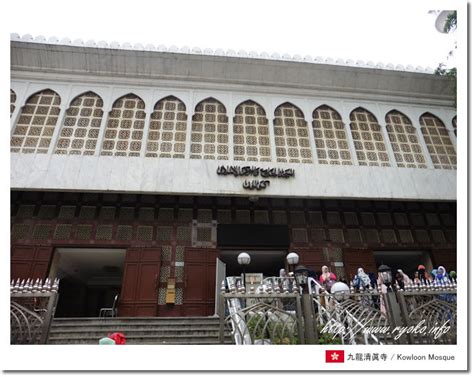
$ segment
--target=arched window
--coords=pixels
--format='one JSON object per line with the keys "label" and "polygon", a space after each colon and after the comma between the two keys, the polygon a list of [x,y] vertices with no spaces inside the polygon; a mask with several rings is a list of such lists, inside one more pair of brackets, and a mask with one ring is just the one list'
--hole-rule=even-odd
{"label": "arched window", "polygon": [[350,149],[344,125],[338,112],[326,105],[322,105],[313,111],[313,120],[312,124],[313,128],[318,160],[319,164],[352,165]]}
{"label": "arched window", "polygon": [[56,145],[55,154],[84,155],[93,155],[95,151],[100,127],[103,114],[103,101],[98,95],[92,92],[87,92],[77,97],[72,101],[70,106],[67,110],[63,125]]}
{"label": "arched window", "polygon": [[47,153],[58,117],[60,112],[60,96],[54,91],[47,89],[33,95],[29,97],[25,105],[21,110],[21,114],[15,127],[11,141],[11,152],[34,153]]}
{"label": "arched window", "polygon": [[234,159],[242,161],[271,161],[271,154],[269,134],[268,121],[264,109],[258,104],[250,100],[244,102],[238,106],[235,111],[233,130]]}
{"label": "arched window", "polygon": [[291,103],[284,103],[275,110],[274,128],[277,162],[305,163],[312,163],[312,156],[307,125],[301,110]]}
{"label": "arched window", "polygon": [[134,94],[128,94],[116,100],[109,114],[102,147],[101,155],[128,156],[135,157],[140,156],[143,134],[145,114],[145,104],[143,100]]}
{"label": "arched window", "polygon": [[192,120],[191,147],[191,153],[190,157],[193,159],[207,159],[228,160],[228,118],[226,114],[226,110],[222,103],[213,98],[209,98],[202,101],[196,106]]}
{"label": "arched window", "polygon": [[186,138],[187,118],[185,104],[180,100],[172,95],[157,102],[151,115],[146,152],[146,157],[184,158]]}
{"label": "arched window", "polygon": [[457,137],[457,116],[455,116],[452,121],[452,124],[454,129],[454,133]]}
{"label": "arched window", "polygon": [[16,95],[16,93],[12,90],[10,90],[11,105],[10,106],[10,116],[11,116],[15,109]]}
{"label": "arched window", "polygon": [[427,168],[426,162],[416,133],[416,129],[405,115],[395,110],[393,110],[386,115],[387,131],[398,167],[419,168]]}
{"label": "arched window", "polygon": [[433,164],[436,169],[456,169],[457,160],[456,159],[456,153],[449,137],[448,131],[442,121],[435,116],[429,113],[425,113],[420,118],[421,130],[426,144],[432,160]]}
{"label": "arched window", "polygon": [[389,158],[386,146],[384,142],[381,128],[373,114],[362,108],[357,108],[351,112],[350,117],[351,122],[350,126],[359,165],[366,166],[390,166]]}

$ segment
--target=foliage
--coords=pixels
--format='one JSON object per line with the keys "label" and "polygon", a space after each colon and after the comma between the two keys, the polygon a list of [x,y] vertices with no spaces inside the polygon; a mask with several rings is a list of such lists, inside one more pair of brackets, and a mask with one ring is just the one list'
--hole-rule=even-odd
{"label": "foliage", "polygon": [[444,29],[443,29],[445,33],[447,33],[457,28],[457,13],[458,12],[454,11],[448,15],[446,20],[445,22]]}
{"label": "foliage", "polygon": [[264,314],[253,314],[247,321],[247,328],[254,344],[259,340],[269,338],[273,344],[282,345],[288,345],[299,344],[298,336],[296,327],[282,321],[274,320],[270,320],[266,321]]}
{"label": "foliage", "polygon": [[[455,108],[457,105],[457,71],[456,67],[448,69],[444,63],[440,63],[435,71],[435,75],[445,76],[450,78],[452,83],[452,90],[454,97],[454,102],[453,104]],[[447,17],[444,27],[444,32],[448,33],[449,32],[455,30],[457,27],[457,12],[453,10]],[[449,52],[449,56],[453,55],[454,50],[453,50]],[[454,49],[458,47],[455,45]]]}
{"label": "foliage", "polygon": [[319,342],[317,343],[324,345],[329,345],[342,344],[342,340],[338,337],[334,337],[334,334],[327,332],[323,332],[323,327],[318,328],[319,334]]}

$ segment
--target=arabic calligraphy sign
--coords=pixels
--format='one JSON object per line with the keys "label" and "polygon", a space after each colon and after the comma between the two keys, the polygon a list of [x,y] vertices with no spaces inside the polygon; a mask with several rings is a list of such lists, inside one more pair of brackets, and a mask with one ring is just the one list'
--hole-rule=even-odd
{"label": "arabic calligraphy sign", "polygon": [[[294,169],[270,168],[263,168],[252,166],[226,166],[222,165],[217,168],[217,175],[232,175],[236,177],[242,176],[247,177],[276,178],[282,178],[286,179],[295,177],[295,173]],[[247,180],[246,178],[242,185],[244,189],[251,190],[262,190],[266,188],[270,185],[270,179],[260,179]]]}

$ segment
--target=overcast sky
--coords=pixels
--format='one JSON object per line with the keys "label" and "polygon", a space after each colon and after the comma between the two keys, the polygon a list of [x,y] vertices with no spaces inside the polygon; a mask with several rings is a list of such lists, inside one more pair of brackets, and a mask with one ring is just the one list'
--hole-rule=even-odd
{"label": "overcast sky", "polygon": [[202,0],[186,1],[118,0],[114,1],[84,0],[74,2],[55,0],[42,1],[24,0],[7,5],[11,9],[7,20],[10,33],[40,35],[52,37],[89,40],[125,43],[125,42],[183,47],[217,48],[274,53],[272,52],[306,55],[337,58],[429,67],[435,68],[439,62],[445,62],[448,52],[452,49],[456,35],[440,34],[434,27],[435,16],[427,13],[431,9],[439,9],[435,1],[419,1],[416,7],[404,1],[389,2],[380,0],[376,2],[355,1],[251,0]]}

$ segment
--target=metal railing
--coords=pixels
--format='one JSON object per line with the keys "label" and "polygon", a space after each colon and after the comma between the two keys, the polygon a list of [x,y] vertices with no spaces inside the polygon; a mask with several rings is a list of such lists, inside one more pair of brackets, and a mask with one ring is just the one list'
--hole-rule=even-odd
{"label": "metal railing", "polygon": [[455,344],[457,323],[456,307],[457,295],[455,283],[436,285],[408,285],[404,287],[387,291],[380,285],[376,289],[356,290],[352,287],[347,291],[330,294],[314,279],[308,278],[308,290],[312,300],[312,312],[309,317],[302,309],[302,289],[297,286],[294,278],[282,278],[272,277],[266,279],[254,290],[247,292],[239,279],[228,280],[228,288],[222,287],[222,298],[220,312],[222,341],[226,326],[233,335],[235,344],[304,344],[308,337],[307,321],[313,321],[317,342],[324,344]]}
{"label": "metal railing", "polygon": [[32,279],[22,280],[18,279],[16,282],[12,281],[10,287],[10,323],[11,327],[10,340],[10,344],[46,344],[58,297],[59,278],[53,281],[47,278],[44,282],[39,279]]}

